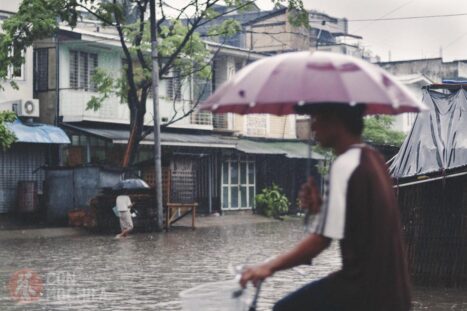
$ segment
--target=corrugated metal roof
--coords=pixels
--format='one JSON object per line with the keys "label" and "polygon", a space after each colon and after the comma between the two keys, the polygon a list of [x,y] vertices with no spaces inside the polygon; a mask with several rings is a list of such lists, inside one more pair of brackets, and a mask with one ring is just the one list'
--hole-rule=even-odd
{"label": "corrugated metal roof", "polygon": [[[189,147],[220,148],[235,149],[244,153],[262,155],[283,155],[289,158],[300,158],[304,159],[308,158],[308,144],[300,141],[269,139],[254,139],[214,134],[195,134],[183,133],[161,132],[161,146],[182,146]],[[81,132],[106,139],[115,144],[126,144],[129,137],[129,131],[125,129],[113,129],[84,126],[79,126],[68,124],[64,124],[65,127]],[[154,138],[153,134],[150,134],[140,143],[145,144],[153,144]],[[312,158],[318,160],[325,159],[321,154],[313,152]]]}
{"label": "corrugated metal roof", "polygon": [[69,144],[70,142],[69,138],[61,128],[49,125],[41,124],[33,123],[35,124],[23,124],[21,121],[17,120],[11,123],[6,123],[6,127],[14,133],[17,139],[16,142],[27,143],[33,143],[56,144]]}

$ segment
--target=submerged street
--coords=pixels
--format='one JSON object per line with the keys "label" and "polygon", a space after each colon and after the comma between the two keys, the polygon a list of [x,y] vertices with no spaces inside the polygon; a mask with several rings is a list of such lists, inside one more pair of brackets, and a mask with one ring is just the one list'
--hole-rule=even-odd
{"label": "submerged street", "polygon": [[[0,266],[0,310],[97,310],[181,310],[178,292],[205,282],[227,280],[233,278],[229,267],[243,263],[250,255],[253,261],[269,257],[290,246],[304,235],[301,221],[293,221],[257,223],[200,228],[194,231],[187,228],[176,228],[167,234],[135,234],[124,240],[116,240],[110,235],[84,235],[61,237],[8,238],[9,231],[1,231]],[[260,300],[260,310],[270,310],[273,302],[300,285],[325,275],[340,267],[337,245],[333,245],[330,249],[320,256],[311,267],[300,267],[300,271],[279,272],[264,285]],[[417,289],[414,296],[414,310],[467,310],[467,296],[457,290]],[[12,298],[11,284],[12,274],[21,269],[31,269],[39,276],[42,286],[42,294],[37,300],[27,304],[15,302]]]}

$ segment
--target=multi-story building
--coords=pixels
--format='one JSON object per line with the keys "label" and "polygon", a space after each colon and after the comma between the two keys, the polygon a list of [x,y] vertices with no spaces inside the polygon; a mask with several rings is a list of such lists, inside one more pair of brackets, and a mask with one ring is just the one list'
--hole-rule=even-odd
{"label": "multi-story building", "polygon": [[[295,116],[280,117],[264,115],[241,116],[232,114],[216,115],[195,110],[184,118],[180,118],[198,102],[206,98],[221,84],[230,78],[245,65],[265,56],[250,50],[213,42],[206,42],[206,46],[215,56],[212,61],[213,73],[211,80],[202,80],[192,77],[181,79],[175,71],[161,79],[159,87],[160,111],[162,128],[161,140],[164,166],[173,170],[197,171],[199,175],[199,198],[201,211],[249,209],[253,207],[256,190],[278,179],[277,183],[288,185],[297,184],[289,180],[293,175],[279,174],[282,169],[270,169],[285,158],[294,163],[307,157],[307,146],[295,139]],[[72,138],[72,145],[62,152],[64,164],[75,165],[82,163],[95,163],[119,165],[129,136],[129,110],[126,103],[121,103],[119,98],[113,95],[106,99],[99,110],[86,110],[89,99],[98,94],[91,78],[95,68],[99,68],[117,77],[121,74],[123,56],[117,35],[91,21],[72,29],[62,26],[55,37],[34,43],[35,67],[35,96],[43,103],[41,113],[42,121],[50,123],[57,118]],[[141,142],[137,158],[138,163],[151,163],[153,152],[153,136],[149,135]],[[145,125],[152,127],[152,98],[148,98]],[[294,189],[286,189],[295,197]],[[294,178],[306,178],[299,173]],[[143,173],[152,171],[142,168]],[[178,121],[165,126],[173,120]]]}
{"label": "multi-story building", "polygon": [[[3,81],[0,93],[0,111],[14,111],[18,115],[18,120],[6,126],[16,135],[16,142],[7,150],[0,150],[0,162],[2,166],[0,170],[0,214],[18,211],[24,211],[33,212],[37,210],[37,195],[42,193],[45,175],[41,167],[54,163],[56,146],[62,143],[69,143],[68,139],[61,129],[51,126],[41,125],[36,123],[40,115],[40,101],[33,98],[33,78],[34,74],[33,65],[33,48],[29,48],[24,51],[11,51],[11,53],[24,53],[25,62],[20,66],[10,67],[8,71],[8,81]],[[0,34],[4,20],[16,13],[21,1],[17,0],[3,1],[0,5]],[[18,192],[27,188],[31,190],[26,193]],[[17,89],[10,85],[10,80],[16,84]],[[16,199],[27,197],[27,200],[18,200]],[[50,123],[55,124],[53,118]],[[28,206],[23,205],[28,202]]]}

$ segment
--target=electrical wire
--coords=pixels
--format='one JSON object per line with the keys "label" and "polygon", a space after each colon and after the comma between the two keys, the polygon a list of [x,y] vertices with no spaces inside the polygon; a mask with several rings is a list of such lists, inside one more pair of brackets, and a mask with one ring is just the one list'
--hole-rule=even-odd
{"label": "electrical wire", "polygon": [[403,4],[388,12],[379,17],[378,19],[373,22],[370,22],[370,23],[363,26],[352,32],[356,33],[368,27],[374,23],[375,22],[387,17],[392,14],[398,11],[409,4],[415,1],[413,0],[409,0],[411,1],[406,2]]}
{"label": "electrical wire", "polygon": [[467,16],[467,13],[456,13],[458,14],[454,14],[434,15],[414,16],[402,17],[384,18],[364,19],[353,19],[347,21],[349,22],[366,22],[387,21],[408,20],[435,18],[452,17]]}

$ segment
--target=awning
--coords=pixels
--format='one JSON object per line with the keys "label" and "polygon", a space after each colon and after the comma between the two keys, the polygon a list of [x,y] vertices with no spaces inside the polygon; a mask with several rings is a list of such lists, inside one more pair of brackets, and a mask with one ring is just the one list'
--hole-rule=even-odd
{"label": "awning", "polygon": [[[197,134],[187,133],[161,132],[161,146],[168,146],[215,148],[234,149],[248,154],[265,155],[283,155],[289,158],[299,158],[304,159],[308,158],[308,145],[302,141],[294,140],[264,139],[254,139],[208,133]],[[71,124],[67,123],[62,125],[72,130],[97,137],[105,139],[115,144],[126,144],[129,137],[129,130],[120,128],[103,128]],[[150,133],[140,144],[148,144],[152,145],[154,141],[154,136]],[[326,158],[322,155],[313,151],[312,158],[316,160],[321,160]]]}
{"label": "awning", "polygon": [[21,121],[17,120],[11,123],[5,123],[6,127],[15,134],[16,138],[17,138],[16,142],[25,143],[32,143],[55,144],[69,144],[70,140],[66,134],[61,128],[49,125],[35,123],[29,124],[23,124]]}
{"label": "awning", "polygon": [[[276,140],[270,140],[266,139],[258,140],[253,139],[241,138],[238,142],[236,149],[243,152],[252,154],[269,155],[276,155],[281,154],[289,158],[295,158],[304,159],[308,158],[309,154],[309,148],[307,144],[300,141],[282,140],[284,141]],[[319,160],[326,159],[323,155],[312,151],[312,159]]]}
{"label": "awning", "polygon": [[[236,148],[237,139],[233,137],[230,138],[219,135],[199,134],[177,133],[171,133],[163,132],[161,135],[161,146],[177,146],[194,147],[217,148]],[[129,137],[129,130],[120,128],[106,128],[77,125],[66,123],[62,125],[69,129],[105,139],[115,144],[127,144]],[[147,136],[144,139],[140,144],[152,145],[154,141],[154,137],[152,133]]]}

